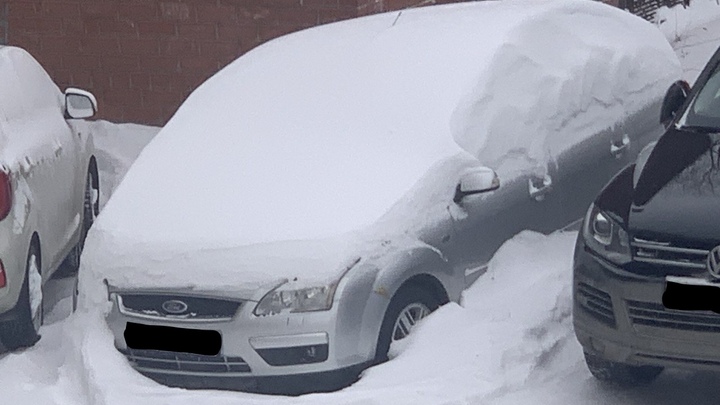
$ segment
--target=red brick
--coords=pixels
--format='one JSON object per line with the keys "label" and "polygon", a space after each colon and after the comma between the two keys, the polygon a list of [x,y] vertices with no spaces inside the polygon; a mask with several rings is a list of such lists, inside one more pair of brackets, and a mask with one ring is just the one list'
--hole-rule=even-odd
{"label": "red brick", "polygon": [[139,69],[138,58],[131,56],[105,56],[100,59],[101,68],[114,72],[137,72]]}
{"label": "red brick", "polygon": [[323,24],[340,21],[354,17],[354,16],[344,11],[340,10],[325,9],[327,10],[318,10],[318,23]]}
{"label": "red brick", "polygon": [[175,94],[166,92],[146,91],[143,96],[144,105],[149,106],[156,106],[161,107],[166,104],[176,103],[179,97]]}
{"label": "red brick", "polygon": [[214,60],[206,58],[187,58],[180,60],[181,71],[184,73],[194,73],[209,74],[217,70],[217,64]]}
{"label": "red brick", "polygon": [[52,69],[48,71],[57,85],[62,89],[70,86],[71,80],[71,73],[69,70],[61,69]]}
{"label": "red brick", "polygon": [[270,17],[267,20],[276,25],[294,25],[300,27],[310,27],[318,24],[318,14],[316,10],[302,9],[277,9],[272,12]]}
{"label": "red brick", "polygon": [[113,38],[102,38],[87,36],[81,40],[81,48],[84,53],[98,55],[118,55],[120,52],[119,43],[117,39]]}
{"label": "red brick", "polygon": [[139,63],[139,71],[154,74],[158,73],[167,74],[172,74],[180,71],[179,63],[176,57],[163,57],[152,57],[140,58]]}
{"label": "red brick", "polygon": [[216,28],[214,24],[200,24],[185,23],[181,24],[178,24],[177,28],[179,36],[183,38],[193,39],[200,40],[213,40],[217,39]]}
{"label": "red brick", "polygon": [[119,20],[113,17],[90,17],[85,19],[86,33],[90,36],[108,38],[127,37],[134,38],[138,38],[137,25],[128,19]]}
{"label": "red brick", "polygon": [[42,10],[40,2],[24,3],[13,2],[8,4],[8,19],[18,19],[23,20],[29,18],[36,18],[42,16]]}
{"label": "red brick", "polygon": [[150,79],[150,75],[146,73],[135,73],[130,75],[130,84],[131,88],[134,88],[146,90],[151,89]]}
{"label": "red brick", "polygon": [[77,87],[88,90],[93,90],[92,74],[88,71],[83,69],[78,69],[76,70],[71,70],[71,85]]}
{"label": "red brick", "polygon": [[72,70],[81,70],[91,71],[100,67],[99,60],[98,56],[92,55],[88,55],[77,53],[78,54],[66,55],[63,60],[64,66],[66,66]]}
{"label": "red brick", "polygon": [[59,33],[63,33],[63,23],[62,19],[43,17],[45,18],[27,18],[22,21],[22,26],[27,29],[35,32],[42,33],[53,33],[51,32]]}
{"label": "red brick", "polygon": [[176,81],[176,75],[164,74],[154,74],[150,76],[150,84],[149,88],[155,91],[170,91],[172,88],[172,84],[175,79]]}
{"label": "red brick", "polygon": [[156,21],[158,16],[158,8],[155,2],[149,1],[145,3],[117,3],[118,17],[120,21],[127,21],[133,24],[142,21]]}
{"label": "red brick", "polygon": [[83,1],[81,4],[81,10],[84,15],[101,16],[106,16],[117,17],[117,5],[116,0],[92,0],[88,1]]}
{"label": "red brick", "polygon": [[121,54],[126,55],[138,55],[142,57],[159,55],[158,41],[154,39],[120,39],[119,41]]}
{"label": "red brick", "polygon": [[137,25],[137,29],[140,35],[144,37],[156,36],[174,36],[177,34],[176,29],[176,23],[169,21],[154,21],[150,22],[139,22]]}
{"label": "red brick", "polygon": [[67,54],[77,53],[80,49],[80,41],[78,37],[72,36],[51,35],[49,36],[42,36],[40,43],[42,51],[45,52],[50,51],[63,52]]}
{"label": "red brick", "polygon": [[39,63],[47,70],[58,70],[64,68],[63,59],[63,51],[44,51],[39,53],[35,56]]}
{"label": "red brick", "polygon": [[271,16],[271,9],[264,7],[248,7],[244,6],[242,7],[238,7],[238,17],[255,21],[259,21],[264,20]]}
{"label": "red brick", "polygon": [[193,15],[191,15],[191,9],[188,4],[176,2],[160,2],[160,15],[162,19],[173,21],[193,21],[195,20]]}
{"label": "red brick", "polygon": [[[120,72],[116,71],[109,75],[110,83],[110,88],[116,90],[109,93],[112,94],[112,98],[115,99],[124,98],[124,97],[133,99],[140,98],[141,92],[140,90],[132,89],[131,91],[131,84],[130,73],[124,72]],[[121,90],[123,91],[116,91]]]}
{"label": "red brick", "polygon": [[212,41],[214,42],[200,42],[199,44],[200,54],[202,58],[209,58],[226,60],[229,57],[233,59],[240,55],[241,49],[239,45],[239,41],[218,42]]}
{"label": "red brick", "polygon": [[300,28],[290,25],[282,25],[276,26],[260,25],[258,35],[262,41],[267,41],[287,34],[296,31]]}
{"label": "red brick", "polygon": [[197,21],[201,23],[237,23],[238,21],[237,11],[236,6],[212,4],[206,4],[202,3],[195,6],[196,7]]}
{"label": "red brick", "polygon": [[85,26],[82,20],[78,19],[70,18],[63,18],[62,21],[63,27],[63,31],[67,34],[85,34]]}
{"label": "red brick", "polygon": [[43,14],[50,16],[54,18],[79,18],[80,16],[79,6],[77,2],[67,2],[49,1],[47,0],[42,2],[42,10]]}
{"label": "red brick", "polygon": [[185,55],[199,55],[199,49],[194,40],[175,38],[159,39],[159,54],[164,56]]}

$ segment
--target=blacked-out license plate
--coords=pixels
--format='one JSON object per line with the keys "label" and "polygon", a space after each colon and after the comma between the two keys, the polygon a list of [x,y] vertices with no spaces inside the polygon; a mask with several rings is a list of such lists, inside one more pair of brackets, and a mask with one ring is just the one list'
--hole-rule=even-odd
{"label": "blacked-out license plate", "polygon": [[667,276],[665,291],[662,298],[663,304],[666,308],[675,310],[696,311],[713,311],[720,314],[720,283],[717,283],[703,279],[680,277],[675,277]]}
{"label": "blacked-out license plate", "polygon": [[173,352],[191,353],[196,354],[213,356],[219,354],[222,344],[222,339],[221,335],[218,331],[180,328],[163,326],[147,325],[130,322],[128,322],[124,334],[125,340],[128,347],[132,349],[147,350],[157,350]]}

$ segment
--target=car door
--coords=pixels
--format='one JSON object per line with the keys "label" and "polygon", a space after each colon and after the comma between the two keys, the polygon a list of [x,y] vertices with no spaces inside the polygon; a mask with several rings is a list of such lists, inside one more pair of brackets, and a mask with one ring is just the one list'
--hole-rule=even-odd
{"label": "car door", "polygon": [[523,230],[532,230],[540,232],[548,232],[555,222],[548,216],[549,208],[559,205],[557,194],[553,192],[552,178],[554,174],[552,167],[546,167],[534,163],[526,165],[518,171],[518,165],[509,165],[513,168],[499,167],[497,173],[500,180],[500,186],[497,190],[474,196],[469,196],[451,207],[454,229],[454,240],[447,252],[457,272],[466,276],[466,286],[486,271],[487,264],[498,249],[504,242]]}
{"label": "car door", "polygon": [[659,104],[653,104],[627,117],[622,123],[590,135],[583,140],[557,153],[555,187],[559,204],[549,207],[551,217],[558,220],[556,228],[562,227],[582,218],[591,202],[595,199],[602,188],[623,168],[634,161],[644,146],[658,138],[664,130],[659,122]]}
{"label": "car door", "polygon": [[41,66],[26,52],[16,48],[15,54],[8,59],[15,64],[13,71],[14,76],[12,116],[6,123],[9,136],[14,137],[17,143],[22,145],[20,160],[28,190],[32,197],[30,206],[37,220],[37,231],[41,238],[44,268],[54,267],[63,257],[80,220],[81,204],[77,202],[77,185],[78,143],[64,118],[62,94]]}

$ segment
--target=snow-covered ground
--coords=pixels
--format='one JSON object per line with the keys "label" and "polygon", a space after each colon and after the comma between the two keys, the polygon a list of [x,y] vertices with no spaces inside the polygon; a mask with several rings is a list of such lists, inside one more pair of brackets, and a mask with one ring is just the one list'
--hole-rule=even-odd
{"label": "snow-covered ground", "polygon": [[[628,404],[634,405],[717,404],[720,374],[670,370],[648,387],[629,389],[613,388],[600,384],[591,377],[583,362],[581,349],[573,336],[570,312],[571,254],[576,233],[566,232],[546,236],[525,232],[505,244],[492,260],[488,273],[465,293],[463,305],[447,305],[425,320],[401,346],[393,349],[399,354],[394,360],[366,371],[359,382],[340,392],[289,398],[214,391],[188,391],[160,386],[135,373],[118,353],[110,352],[92,342],[113,339],[102,330],[84,328],[99,320],[73,316],[65,318],[69,310],[68,283],[62,280],[50,286],[47,323],[41,330],[43,338],[36,346],[22,352],[0,355],[0,404],[66,405],[125,404],[319,404],[399,403],[428,404]],[[714,0],[697,0],[698,10],[666,10],[659,14],[666,21],[659,25],[682,60],[685,76],[691,83],[720,41],[720,8]],[[127,125],[119,126],[101,122],[96,124],[101,134],[97,139],[104,183],[103,196],[109,195],[136,156],[158,129]],[[85,357],[97,361],[89,369],[78,355],[83,349]]]}

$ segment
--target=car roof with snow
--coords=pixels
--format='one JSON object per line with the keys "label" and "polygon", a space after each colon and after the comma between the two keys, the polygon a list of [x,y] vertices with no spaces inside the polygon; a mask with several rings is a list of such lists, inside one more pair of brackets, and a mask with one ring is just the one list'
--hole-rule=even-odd
{"label": "car roof with snow", "polygon": [[[466,3],[406,10],[360,18],[301,31],[266,43],[240,57],[196,89],[139,157],[107,205],[97,224],[100,231],[137,243],[166,245],[181,241],[196,247],[215,247],[332,237],[370,226],[400,202],[425,198],[410,191],[443,162],[464,162],[456,167],[483,163],[510,151],[522,150],[527,156],[542,158],[549,148],[558,151],[597,131],[611,126],[662,92],[678,70],[678,62],[668,43],[652,25],[617,9],[585,1],[510,1]],[[451,170],[441,180],[454,189],[457,174]],[[584,119],[578,112],[593,111],[592,120]]]}

